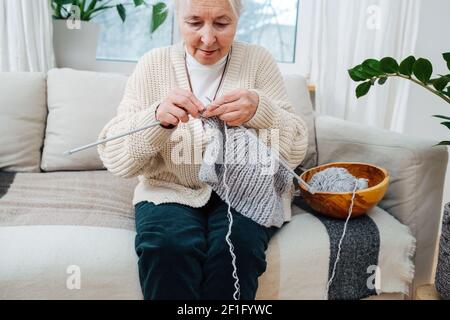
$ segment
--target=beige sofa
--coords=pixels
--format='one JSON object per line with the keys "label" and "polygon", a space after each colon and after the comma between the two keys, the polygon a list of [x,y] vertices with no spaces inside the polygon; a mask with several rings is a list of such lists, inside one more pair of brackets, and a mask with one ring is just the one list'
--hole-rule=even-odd
{"label": "beige sofa", "polygon": [[[34,73],[0,73],[0,299],[141,299],[136,256],[134,249],[134,222],[131,201],[137,178],[121,179],[104,170],[95,148],[66,157],[63,152],[96,140],[98,132],[114,115],[127,81],[127,76],[65,69],[53,69],[48,74]],[[409,299],[415,287],[431,281],[434,255],[439,225],[444,179],[448,157],[446,148],[434,147],[435,141],[420,140],[383,130],[328,117],[314,115],[305,80],[299,76],[285,76],[289,95],[296,109],[308,123],[310,136],[308,154],[303,164],[307,167],[335,161],[353,161],[370,162],[386,168],[391,173],[391,183],[388,192],[373,214],[383,218],[385,225],[382,235],[385,250],[380,260],[386,266],[376,293],[368,299]],[[327,261],[330,250],[327,240],[313,216],[292,204],[292,219],[272,240],[268,249],[268,269],[260,279],[257,299],[321,299],[328,269]],[[408,257],[414,265],[406,271],[404,266]],[[320,261],[325,261],[325,267],[317,267]]]}

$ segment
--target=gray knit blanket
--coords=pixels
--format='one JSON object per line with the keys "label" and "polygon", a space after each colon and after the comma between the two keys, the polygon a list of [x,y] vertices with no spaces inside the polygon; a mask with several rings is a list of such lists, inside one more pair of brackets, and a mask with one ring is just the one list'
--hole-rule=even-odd
{"label": "gray knit blanket", "polygon": [[293,177],[289,170],[281,165],[278,159],[277,150],[271,148],[258,138],[256,131],[241,127],[226,127],[222,121],[215,118],[203,118],[204,130],[208,133],[209,140],[205,148],[203,161],[200,167],[199,178],[211,186],[221,199],[226,202],[234,209],[243,215],[266,227],[274,226],[281,227],[284,221],[283,213],[282,196],[291,186]]}

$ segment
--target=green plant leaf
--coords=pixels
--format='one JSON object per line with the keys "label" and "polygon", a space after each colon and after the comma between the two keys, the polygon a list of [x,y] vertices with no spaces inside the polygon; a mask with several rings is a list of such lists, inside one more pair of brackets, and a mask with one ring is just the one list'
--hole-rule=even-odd
{"label": "green plant leaf", "polygon": [[163,24],[167,17],[168,13],[167,7],[165,3],[161,2],[159,2],[154,5],[153,6],[152,18],[151,25],[151,33],[153,33],[157,30],[159,26]]}
{"label": "green plant leaf", "polygon": [[357,86],[356,90],[356,94],[357,98],[359,98],[365,95],[369,92],[371,86],[371,82],[369,81],[362,83],[361,84]]}
{"label": "green plant leaf", "polygon": [[442,76],[439,78],[435,79],[432,81],[432,85],[439,91],[443,91],[448,83],[450,82],[450,78],[449,78],[446,76]]}
{"label": "green plant leaf", "polygon": [[124,21],[125,23],[126,17],[126,11],[125,7],[121,4],[117,4],[119,5],[116,5],[117,10],[120,17],[123,23]]}
{"label": "green plant leaf", "polygon": [[386,77],[381,77],[380,79],[379,77],[378,84],[382,85],[385,84],[388,78]]}
{"label": "green plant leaf", "polygon": [[362,65],[358,65],[354,67],[351,72],[351,76],[354,76],[355,78],[356,79],[363,79],[361,80],[354,80],[357,81],[362,81],[370,79],[374,76],[370,74],[365,71]]}
{"label": "green plant leaf", "polygon": [[[73,0],[52,0],[51,4],[53,9],[53,18],[58,19],[67,19],[68,15],[68,14],[65,15],[63,14],[63,6],[71,4]],[[64,10],[66,13],[67,11],[68,10]]]}
{"label": "green plant leaf", "polygon": [[85,6],[86,2],[86,0],[77,1],[79,2],[79,5],[78,5],[80,9],[81,15],[83,15],[83,14],[86,10]]}
{"label": "green plant leaf", "polygon": [[450,145],[450,141],[441,141],[441,142],[433,146],[446,146]]}
{"label": "green plant leaf", "polygon": [[86,11],[88,12],[95,8],[96,5],[98,1],[96,0],[92,0],[88,7]]}
{"label": "green plant leaf", "polygon": [[447,62],[447,66],[450,71],[450,52],[446,52],[448,53],[443,53],[443,57],[446,62]]}
{"label": "green plant leaf", "polygon": [[144,4],[144,0],[134,0],[134,4],[136,7],[141,5]]}
{"label": "green plant leaf", "polygon": [[70,4],[74,1],[72,0],[51,0],[55,3],[59,5],[65,5]]}
{"label": "green plant leaf", "polygon": [[380,60],[380,70],[387,73],[397,73],[399,70],[399,66],[396,60],[391,57],[386,57]]}
{"label": "green plant leaf", "polygon": [[431,117],[442,118],[440,119],[450,120],[450,117],[441,115],[434,115]]}
{"label": "green plant leaf", "polygon": [[367,79],[358,74],[357,70],[353,69],[349,69],[348,71],[349,75],[351,78],[353,80],[357,82],[361,81],[365,81]]}
{"label": "green plant leaf", "polygon": [[449,129],[450,129],[450,122],[444,121],[446,122],[441,122],[441,124],[445,126]]}
{"label": "green plant leaf", "polygon": [[420,58],[414,63],[413,68],[413,72],[414,74],[422,83],[427,84],[431,77],[433,70],[432,64],[429,60],[421,58]]}
{"label": "green plant leaf", "polygon": [[372,59],[367,59],[362,63],[362,67],[365,72],[373,76],[377,76],[375,77],[386,74],[384,72],[380,70],[380,63],[378,60]]}
{"label": "green plant leaf", "polygon": [[401,62],[399,68],[399,72],[402,74],[410,77],[412,75],[413,71],[413,66],[416,60],[414,56],[409,56]]}

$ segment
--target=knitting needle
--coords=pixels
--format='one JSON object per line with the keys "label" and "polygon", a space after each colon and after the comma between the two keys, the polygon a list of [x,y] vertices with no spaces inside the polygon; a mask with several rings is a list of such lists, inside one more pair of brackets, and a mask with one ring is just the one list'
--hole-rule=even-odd
{"label": "knitting needle", "polygon": [[90,144],[86,145],[67,151],[66,151],[62,154],[66,155],[70,155],[77,152],[96,146],[105,143],[122,137],[128,135],[147,129],[156,126],[160,124],[160,121],[156,121],[151,124],[140,128],[139,128],[114,136],[104,139],[98,141]]}

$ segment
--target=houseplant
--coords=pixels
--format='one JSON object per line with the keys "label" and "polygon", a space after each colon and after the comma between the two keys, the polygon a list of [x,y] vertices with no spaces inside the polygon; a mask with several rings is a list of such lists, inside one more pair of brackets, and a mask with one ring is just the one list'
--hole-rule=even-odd
{"label": "houseplant", "polygon": [[69,20],[73,15],[69,7],[74,6],[78,7],[79,13],[76,18],[82,21],[89,21],[97,15],[103,12],[103,11],[115,8],[122,21],[125,22],[126,18],[126,6],[135,6],[133,7],[146,6],[152,8],[152,14],[150,24],[150,34],[156,31],[160,25],[162,25],[167,17],[167,5],[163,2],[157,2],[153,4],[148,4],[145,0],[121,1],[120,3],[112,4],[113,0],[51,0],[51,7],[53,11],[53,19]]}
{"label": "houseplant", "polygon": [[[421,86],[439,97],[446,102],[450,104],[450,74],[437,76],[432,79],[433,69],[432,63],[428,60],[423,58],[416,59],[414,56],[410,56],[399,63],[392,57],[386,57],[380,60],[372,59],[367,59],[361,64],[354,67],[348,71],[351,79],[357,82],[361,82],[356,89],[356,96],[359,98],[367,94],[376,83],[383,85],[391,77],[400,77],[411,81]],[[450,299],[450,203],[447,203],[444,208],[441,235],[439,246],[439,254],[435,282],[436,289],[444,299]],[[434,115],[434,117],[445,120],[440,123],[450,129],[450,117],[445,115]],[[450,51],[442,55],[447,64],[448,69],[450,70]],[[450,141],[442,141],[436,145],[450,146]]]}
{"label": "houseplant", "polygon": [[53,31],[54,47],[57,66],[62,66],[80,69],[91,69],[95,63],[99,26],[90,20],[108,10],[115,10],[122,21],[125,22],[127,17],[127,7],[148,7],[151,12],[151,18],[149,22],[149,32],[151,36],[164,22],[168,15],[168,9],[165,3],[161,1],[153,1],[149,4],[144,0],[121,1],[117,0],[50,0],[50,4],[53,12]]}

